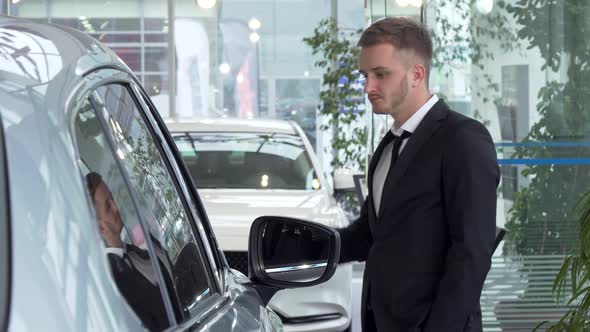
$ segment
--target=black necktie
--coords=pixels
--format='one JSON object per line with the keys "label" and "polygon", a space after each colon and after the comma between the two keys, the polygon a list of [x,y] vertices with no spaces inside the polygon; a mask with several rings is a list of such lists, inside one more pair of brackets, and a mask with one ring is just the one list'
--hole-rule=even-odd
{"label": "black necktie", "polygon": [[378,162],[381,157],[381,155],[383,151],[396,137],[392,132],[391,130],[387,130],[387,132],[383,138],[380,144],[375,152],[374,157],[378,158],[376,161]]}
{"label": "black necktie", "polygon": [[402,135],[398,137],[399,136],[391,135],[395,137],[394,144],[392,150],[391,161],[387,175],[386,179],[389,177],[396,162],[398,158],[399,153],[403,140],[411,136],[411,133],[407,131],[403,131]]}

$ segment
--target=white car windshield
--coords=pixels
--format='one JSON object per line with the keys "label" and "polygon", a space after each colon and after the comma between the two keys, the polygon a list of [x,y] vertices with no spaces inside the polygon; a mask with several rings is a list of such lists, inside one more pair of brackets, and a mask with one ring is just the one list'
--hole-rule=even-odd
{"label": "white car windshield", "polygon": [[301,138],[295,135],[274,133],[216,133],[173,133],[174,140],[197,187],[202,188],[257,189],[273,189],[316,190],[320,188],[320,183],[315,173]]}

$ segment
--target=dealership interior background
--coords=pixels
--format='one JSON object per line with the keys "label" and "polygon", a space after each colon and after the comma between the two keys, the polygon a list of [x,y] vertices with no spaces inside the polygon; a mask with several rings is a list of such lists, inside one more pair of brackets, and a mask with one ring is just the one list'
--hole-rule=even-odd
{"label": "dealership interior background", "polygon": [[[557,317],[565,311],[565,304],[556,304],[552,291],[553,281],[566,255],[572,253],[580,230],[572,209],[589,186],[588,115],[575,116],[570,110],[572,102],[584,109],[590,101],[588,95],[572,101],[576,96],[563,92],[571,81],[573,64],[588,72],[589,64],[582,65],[568,53],[568,46],[588,43],[590,23],[568,24],[566,4],[561,11],[546,12],[537,7],[535,15],[547,15],[547,24],[535,27],[547,40],[544,44],[524,32],[517,0],[118,0],[95,1],[82,0],[2,0],[1,7],[4,14],[68,26],[86,32],[111,48],[135,73],[165,119],[216,118],[226,117],[292,119],[302,127],[312,143],[327,175],[332,171],[331,132],[321,129],[326,120],[319,113],[323,70],[314,65],[319,58],[302,39],[312,36],[321,19],[335,18],[342,33],[354,32],[383,17],[410,16],[422,21],[434,32],[436,57],[430,79],[430,89],[446,100],[453,109],[485,123],[495,142],[502,178],[497,197],[497,225],[508,230],[496,253],[481,298],[484,331],[510,331],[529,330],[548,317]],[[372,151],[390,125],[388,117],[372,115],[366,102],[366,113],[350,127],[370,127],[366,149]],[[546,55],[554,49],[564,50],[552,58]]]}

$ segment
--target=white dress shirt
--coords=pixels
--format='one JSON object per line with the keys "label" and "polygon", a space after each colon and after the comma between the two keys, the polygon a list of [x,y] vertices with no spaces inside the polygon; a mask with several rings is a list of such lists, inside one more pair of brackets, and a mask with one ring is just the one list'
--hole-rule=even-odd
{"label": "white dress shirt", "polygon": [[105,251],[108,255],[109,253],[114,254],[120,257],[121,258],[123,258],[125,252],[125,248],[111,247],[107,247],[106,246]]}
{"label": "white dress shirt", "polygon": [[128,253],[127,258],[125,258],[125,253],[127,253],[127,248],[108,247],[104,249],[107,254],[114,254],[118,256],[128,265],[134,268],[145,277],[148,281],[154,285],[158,284],[157,276],[149,259],[144,259],[138,256],[134,252]]}
{"label": "white dress shirt", "polygon": [[[376,213],[378,214],[384,185],[391,162],[391,156],[394,142],[392,141],[384,148],[373,175],[373,199]],[[425,116],[432,107],[439,99],[435,93],[431,98],[416,112],[399,128],[396,127],[395,121],[390,130],[397,138],[405,131],[413,134],[414,132]],[[401,145],[398,156],[400,154],[411,137],[404,139]]]}

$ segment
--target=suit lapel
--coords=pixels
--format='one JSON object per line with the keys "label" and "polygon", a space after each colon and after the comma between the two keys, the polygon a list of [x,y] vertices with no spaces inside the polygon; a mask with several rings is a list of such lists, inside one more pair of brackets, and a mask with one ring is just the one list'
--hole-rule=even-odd
{"label": "suit lapel", "polygon": [[391,201],[397,184],[406,171],[412,161],[421,148],[438,129],[442,120],[445,119],[449,111],[448,106],[440,99],[426,115],[412,134],[407,143],[402,150],[392,170],[392,174],[386,180],[381,198],[380,207],[378,216],[381,216],[385,206],[384,202]]}

